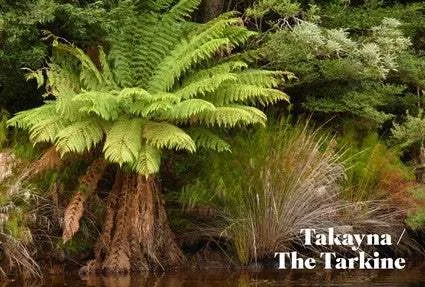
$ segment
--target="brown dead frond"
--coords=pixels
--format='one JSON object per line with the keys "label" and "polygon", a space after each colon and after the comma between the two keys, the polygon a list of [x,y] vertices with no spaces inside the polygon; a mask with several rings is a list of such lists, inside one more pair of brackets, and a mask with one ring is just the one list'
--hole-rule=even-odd
{"label": "brown dead frond", "polygon": [[56,150],[54,147],[50,147],[41,157],[41,158],[36,161],[31,165],[30,166],[28,170],[28,176],[33,176],[42,172],[49,169],[59,168],[61,166],[62,162],[60,155]]}
{"label": "brown dead frond", "polygon": [[91,193],[95,191],[98,183],[102,176],[107,164],[104,160],[100,159],[96,159],[88,168],[85,174],[79,178],[79,191],[75,195],[68,206],[65,211],[64,218],[64,226],[63,233],[62,237],[64,242],[70,240],[73,236],[79,229],[79,222],[83,214],[84,210],[84,203],[86,199]]}
{"label": "brown dead frond", "polygon": [[77,192],[65,210],[64,219],[63,235],[62,236],[63,241],[66,242],[72,238],[75,233],[79,230],[79,221],[83,214],[84,208],[84,202],[85,198],[81,192]]}

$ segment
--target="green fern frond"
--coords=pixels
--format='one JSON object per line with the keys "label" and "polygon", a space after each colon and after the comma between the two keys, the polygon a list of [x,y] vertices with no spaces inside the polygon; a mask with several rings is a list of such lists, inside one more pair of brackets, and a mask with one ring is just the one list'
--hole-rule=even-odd
{"label": "green fern frond", "polygon": [[213,111],[216,107],[210,102],[200,99],[189,99],[184,101],[183,101],[172,106],[166,111],[160,114],[160,117],[170,120],[185,120],[189,119],[193,116],[206,111]]}
{"label": "green fern frond", "polygon": [[218,107],[213,111],[209,111],[198,114],[194,121],[204,124],[209,127],[216,126],[228,128],[239,126],[249,125],[258,123],[264,126],[267,118],[264,113],[253,107],[232,105],[234,106],[230,106]]}
{"label": "green fern frond", "polygon": [[[269,104],[281,100],[288,100],[287,95],[276,89],[282,80],[281,73],[249,69],[244,55],[231,56],[232,50],[256,34],[243,27],[243,21],[232,13],[227,13],[205,24],[187,21],[201,0],[139,0],[133,1],[119,1],[117,7],[108,12],[117,29],[113,29],[105,39],[109,45],[107,55],[99,46],[99,63],[95,63],[90,57],[77,47],[60,43],[55,40],[52,61],[45,70],[35,72],[30,76],[37,79],[40,86],[42,79],[46,78],[44,84],[49,95],[55,97],[54,101],[36,109],[18,114],[8,123],[29,130],[31,139],[35,142],[45,141],[52,142],[62,154],[68,152],[81,153],[102,144],[105,159],[145,175],[155,173],[159,170],[161,149],[173,149],[194,152],[197,146],[218,151],[230,151],[229,145],[217,135],[201,126],[226,128],[265,123],[266,117],[263,112],[249,104]],[[193,126],[187,133],[176,125]]]}
{"label": "green fern frond", "polygon": [[33,143],[40,143],[42,142],[53,143],[59,131],[63,130],[66,125],[63,118],[58,114],[53,114],[47,118],[41,119],[29,129],[30,139]]}
{"label": "green fern frond", "polygon": [[221,63],[218,64],[213,61],[213,65],[206,68],[195,70],[190,74],[184,78],[183,87],[195,82],[202,81],[203,79],[207,79],[215,75],[220,74],[227,74],[241,71],[249,66],[245,62],[241,61],[229,61]]}
{"label": "green fern frond", "polygon": [[169,149],[182,150],[186,150],[190,152],[196,152],[196,146],[192,138],[181,129],[174,125],[164,122],[149,122],[145,124],[143,131],[143,136],[146,140],[148,144],[160,149],[165,148]]}
{"label": "green fern frond", "polygon": [[174,93],[161,92],[152,94],[142,88],[125,88],[120,91],[118,95],[119,101],[125,104],[130,104],[138,102],[148,103],[152,103],[156,101],[169,101],[173,103],[179,102],[181,98]]}
{"label": "green fern frond", "polygon": [[245,27],[241,26],[230,26],[225,28],[224,34],[230,39],[231,43],[235,46],[239,46],[244,44],[251,38],[258,35],[258,33],[246,29]]}
{"label": "green fern frond", "polygon": [[54,44],[54,48],[74,56],[75,58],[79,60],[82,66],[82,70],[83,74],[82,78],[83,82],[87,81],[87,84],[91,85],[93,83],[93,79],[95,79],[99,85],[102,84],[103,80],[102,76],[96,66],[88,55],[86,54],[80,49],[72,45],[67,45],[56,42]]}
{"label": "green fern frond", "polygon": [[141,119],[130,119],[126,117],[122,117],[115,122],[106,134],[106,138],[103,149],[105,157],[109,161],[117,163],[122,166],[125,163],[133,163],[137,160],[139,152],[142,146],[142,129],[144,121]]}
{"label": "green fern frond", "polygon": [[241,22],[241,18],[236,18],[220,17],[216,19],[206,23],[201,26],[191,40],[190,45],[195,47],[200,46],[206,43],[211,40],[226,37],[227,39],[229,35],[225,33],[226,29],[230,26],[235,25],[239,25]]}
{"label": "green fern frond", "polygon": [[99,47],[99,61],[101,65],[102,71],[101,69],[101,74],[104,81],[107,86],[114,90],[115,90],[119,89],[114,80],[114,77],[107,59],[107,57],[102,47]]}
{"label": "green fern frond", "polygon": [[136,87],[132,87],[134,88],[125,88],[121,90],[118,96],[121,102],[122,101],[130,100],[133,101],[139,100],[144,101],[149,101],[153,98],[151,94],[149,92],[142,88]]}
{"label": "green fern frond", "polygon": [[231,150],[231,148],[229,144],[221,138],[212,132],[206,129],[202,128],[192,128],[188,130],[188,133],[192,138],[195,142],[197,147],[199,148],[199,147],[220,152],[228,151],[229,153]]}
{"label": "green fern frond", "polygon": [[289,101],[289,97],[284,93],[278,90],[270,88],[265,88],[255,85],[247,85],[234,83],[230,83],[224,85],[217,90],[212,97],[213,102],[217,103],[218,105],[222,105],[236,102],[241,103],[247,103],[254,104],[258,103],[264,106],[275,103],[280,100]]}
{"label": "green fern frond", "polygon": [[220,38],[218,39],[213,39],[198,47],[193,47],[183,42],[181,43],[179,47],[174,50],[169,57],[165,58],[152,78],[149,90],[157,92],[162,91],[170,91],[176,80],[180,76],[195,64],[198,64],[202,61],[208,59],[221,49],[230,45],[230,41],[226,38]]}
{"label": "green fern frond", "polygon": [[237,77],[231,73],[225,73],[223,74],[217,74],[207,75],[203,78],[198,79],[198,81],[191,82],[190,84],[184,86],[175,92],[180,98],[185,99],[189,99],[198,96],[202,97],[207,93],[211,93],[217,89],[225,82],[232,81],[236,81]]}
{"label": "green fern frond", "polygon": [[89,91],[76,95],[73,99],[74,102],[77,102],[82,104],[79,110],[88,114],[93,113],[97,115],[106,120],[116,120],[120,113],[120,108],[117,96],[113,94],[108,92],[94,91]]}
{"label": "green fern frond", "polygon": [[258,86],[268,88],[275,88],[283,82],[283,73],[279,71],[271,71],[254,69],[245,70],[240,72],[236,74],[237,76],[237,82],[241,84],[257,85]]}
{"label": "green fern frond", "polygon": [[84,116],[84,113],[80,112],[80,108],[85,104],[81,102],[77,102],[73,100],[73,97],[60,97],[55,101],[56,107],[56,112],[71,122],[79,120],[80,118]]}
{"label": "green fern frond", "polygon": [[252,124],[260,123],[263,127],[264,126],[266,125],[267,117],[264,112],[257,108],[252,106],[242,105],[231,105],[235,108],[241,109],[247,111],[249,114],[250,112]]}
{"label": "green fern frond", "polygon": [[75,70],[70,63],[64,64],[59,65],[52,63],[46,71],[47,80],[46,81],[47,90],[49,90],[56,98],[60,98],[71,97],[80,90],[80,85],[79,74],[75,72]]}
{"label": "green fern frond", "polygon": [[190,17],[192,12],[198,7],[201,2],[201,0],[181,0],[174,6],[173,6],[171,10],[167,13],[167,17],[171,18],[175,21],[183,21]]}
{"label": "green fern frond", "polygon": [[45,83],[44,75],[43,74],[43,70],[41,69],[37,69],[39,70],[29,72],[25,75],[25,79],[28,81],[32,79],[36,80],[37,84],[37,88],[41,88]]}
{"label": "green fern frond", "polygon": [[104,136],[104,126],[101,121],[95,118],[90,117],[86,119],[72,123],[57,133],[55,144],[58,151],[63,155],[66,153],[71,152],[82,153],[90,150],[103,140]]}
{"label": "green fern frond", "polygon": [[172,109],[173,109],[173,105],[171,101],[167,100],[158,100],[160,101],[151,102],[145,103],[147,102],[136,102],[127,110],[134,115],[140,116],[142,117],[149,118],[153,117],[158,114],[160,115]]}
{"label": "green fern frond", "polygon": [[161,156],[160,151],[156,148],[148,144],[143,144],[139,152],[137,159],[131,167],[139,173],[147,176],[159,172],[160,166]]}
{"label": "green fern frond", "polygon": [[8,125],[29,130],[30,140],[35,143],[46,142],[53,142],[58,132],[66,126],[67,122],[61,115],[56,112],[56,108],[54,104],[50,103],[51,104],[46,104],[40,107],[17,113],[13,118],[8,121]]}

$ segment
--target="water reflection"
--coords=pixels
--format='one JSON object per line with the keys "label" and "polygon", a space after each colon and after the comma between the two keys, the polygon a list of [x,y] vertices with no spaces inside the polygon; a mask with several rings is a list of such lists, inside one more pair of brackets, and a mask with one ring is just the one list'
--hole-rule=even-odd
{"label": "water reflection", "polygon": [[212,270],[182,271],[146,276],[131,276],[112,277],[92,276],[84,278],[80,278],[77,276],[58,276],[48,277],[43,280],[45,282],[36,282],[28,280],[24,282],[13,281],[0,283],[0,287],[13,286],[81,286],[104,287],[193,287],[197,286],[208,287],[262,287],[285,286],[360,286],[364,287],[369,286],[379,286],[388,287],[392,286],[409,287],[413,287],[425,286],[425,265],[412,267],[406,270],[388,271],[371,270],[367,271],[328,271],[324,270],[306,271],[289,271],[263,270],[259,272],[255,272],[244,270],[233,271],[217,269]]}

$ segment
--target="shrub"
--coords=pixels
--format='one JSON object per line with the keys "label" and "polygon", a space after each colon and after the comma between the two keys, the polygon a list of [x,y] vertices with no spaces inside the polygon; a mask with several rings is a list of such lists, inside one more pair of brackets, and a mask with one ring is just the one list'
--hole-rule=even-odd
{"label": "shrub", "polygon": [[413,185],[412,171],[402,163],[397,150],[388,148],[384,143],[380,141],[377,134],[369,132],[363,136],[358,136],[358,131],[352,130],[346,130],[344,134],[339,140],[340,145],[347,147],[345,154],[346,159],[345,163],[347,170],[347,180],[344,187],[343,194],[344,198],[351,201],[359,201],[378,200],[390,197],[398,204],[405,205],[407,197],[407,191]]}

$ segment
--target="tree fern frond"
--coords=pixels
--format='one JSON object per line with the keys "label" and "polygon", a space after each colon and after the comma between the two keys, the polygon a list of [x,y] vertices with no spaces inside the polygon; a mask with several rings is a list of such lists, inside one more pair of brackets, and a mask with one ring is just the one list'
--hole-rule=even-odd
{"label": "tree fern frond", "polygon": [[56,112],[56,108],[54,104],[45,104],[43,106],[25,111],[17,113],[12,119],[8,121],[8,125],[29,130],[30,140],[35,143],[46,142],[53,142],[58,132],[64,128],[68,122],[66,119]]}
{"label": "tree fern frond", "polygon": [[123,165],[125,163],[133,163],[137,160],[139,152],[142,146],[142,129],[144,121],[141,119],[130,119],[126,117],[122,117],[114,123],[107,133],[103,150],[106,159],[112,162],[118,163],[119,165]]}
{"label": "tree fern frond", "polygon": [[150,118],[156,115],[156,114],[160,114],[165,113],[173,108],[172,102],[168,100],[161,100],[157,101],[148,103],[144,102],[136,102],[130,107],[128,111],[134,115]]}
{"label": "tree fern frond", "polygon": [[235,53],[221,60],[225,62],[230,61],[241,61],[252,64],[257,62],[261,59],[264,58],[265,54],[264,50],[260,49],[255,49],[257,50],[252,50],[244,51],[239,53]]}
{"label": "tree fern frond", "polygon": [[152,103],[156,101],[162,101],[160,100],[169,101],[174,103],[180,101],[180,97],[174,93],[161,92],[152,94],[142,88],[134,87],[136,88],[125,88],[120,91],[118,95],[119,101],[130,104],[137,102]]}
{"label": "tree fern frond", "polygon": [[230,39],[231,43],[235,46],[240,46],[244,44],[251,38],[258,35],[258,33],[253,31],[248,30],[244,27],[241,25],[237,26],[230,26],[225,28],[224,34]]}
{"label": "tree fern frond", "polygon": [[99,47],[99,61],[101,65],[102,71],[101,69],[101,74],[104,81],[107,86],[114,90],[115,90],[119,89],[114,80],[114,77],[107,59],[107,57],[102,47]]}
{"label": "tree fern frond", "polygon": [[211,40],[226,37],[227,39],[229,35],[225,33],[226,29],[230,26],[238,25],[243,21],[239,18],[232,18],[224,17],[222,18],[220,17],[208,22],[203,25],[191,39],[190,44],[195,47],[200,46]]}
{"label": "tree fern frond", "polygon": [[169,57],[165,58],[163,62],[160,63],[159,68],[153,77],[149,90],[158,91],[167,91],[173,86],[175,79],[188,70],[191,66],[211,57],[220,49],[225,47],[230,48],[231,41],[227,37],[224,32],[227,27],[233,25],[238,24],[242,21],[238,18],[223,18],[204,24],[206,28],[201,30],[197,35],[191,38],[189,42],[183,41],[173,50]]}
{"label": "tree fern frond", "polygon": [[145,101],[149,101],[153,98],[151,94],[149,92],[142,88],[137,87],[134,87],[130,88],[125,88],[121,90],[118,96],[119,99],[123,101],[129,100],[133,101],[140,100]]}
{"label": "tree fern frond", "polygon": [[187,99],[194,98],[196,95],[201,97],[207,93],[210,93],[214,91],[219,88],[222,83],[232,81],[236,81],[237,77],[232,73],[224,73],[222,74],[217,74],[207,75],[203,78],[199,78],[198,81],[195,81],[182,87],[175,92],[177,96],[183,99]]}
{"label": "tree fern frond", "polygon": [[148,144],[143,144],[139,152],[137,159],[131,167],[135,171],[146,176],[159,172],[160,166],[161,156],[160,151],[156,148]]}
{"label": "tree fern frond", "polygon": [[190,99],[183,101],[172,106],[166,112],[160,113],[160,117],[170,120],[185,120],[190,118],[193,116],[202,112],[215,110],[216,107],[211,103],[207,101],[200,99]]}
{"label": "tree fern frond", "polygon": [[82,117],[85,114],[80,111],[80,108],[85,104],[82,102],[77,102],[73,100],[73,97],[59,97],[55,102],[56,108],[56,112],[62,115],[62,116],[70,121],[76,121]]}
{"label": "tree fern frond", "polygon": [[284,73],[277,71],[273,71],[254,69],[249,69],[236,73],[237,79],[237,83],[243,84],[256,85],[260,87],[271,88],[275,88],[283,82],[283,77]]}
{"label": "tree fern frond", "polygon": [[36,80],[37,84],[37,88],[41,88],[45,83],[44,75],[43,74],[43,70],[41,69],[37,69],[39,70],[32,71],[28,73],[25,75],[25,79],[28,81],[32,79]]}
{"label": "tree fern frond", "polygon": [[84,76],[82,76],[82,80],[87,82],[85,84],[92,85],[94,80],[100,85],[103,81],[102,76],[96,66],[88,55],[86,54],[80,49],[72,45],[63,44],[56,42],[53,47],[58,50],[63,51],[72,55],[79,60],[82,66],[82,71]]}
{"label": "tree fern frond", "polygon": [[229,144],[221,138],[212,132],[206,129],[202,128],[192,128],[188,130],[188,133],[192,138],[195,142],[197,147],[199,148],[200,147],[220,152],[227,151],[231,152],[231,148]]}
{"label": "tree fern frond", "polygon": [[[228,56],[234,48],[244,43],[255,34],[243,27],[243,21],[232,13],[227,13],[205,24],[187,21],[201,0],[136,0],[132,1],[121,1],[108,13],[115,26],[107,36],[108,55],[99,46],[99,63],[95,62],[80,49],[72,45],[61,44],[55,41],[52,62],[45,71],[32,74],[41,83],[42,78],[46,78],[45,86],[50,96],[56,99],[40,108],[17,114],[8,124],[28,129],[33,142],[51,141],[61,153],[72,152],[81,153],[102,144],[105,159],[145,175],[156,173],[160,169],[160,149],[173,149],[194,152],[197,146],[218,151],[230,151],[228,143],[210,131],[207,127],[231,127],[265,123],[266,117],[262,111],[247,104],[269,104],[281,100],[288,100],[287,95],[275,88],[279,86],[281,74],[277,72],[249,69],[244,55]],[[176,125],[190,126],[188,133]]]}
{"label": "tree fern frond", "polygon": [[233,83],[227,83],[216,90],[212,98],[215,103],[222,105],[236,102],[243,103],[259,103],[264,106],[275,103],[281,100],[289,101],[289,97],[284,93],[278,90],[270,88],[264,88],[257,85],[248,85]]}
{"label": "tree fern frond", "polygon": [[143,136],[146,140],[148,144],[158,148],[163,148],[179,150],[186,150],[192,152],[196,151],[196,146],[192,138],[181,129],[171,124],[164,122],[149,122],[145,124],[143,131]]}
{"label": "tree fern frond", "polygon": [[168,13],[167,12],[166,16],[171,18],[175,21],[183,21],[190,17],[192,12],[198,7],[201,2],[201,0],[180,0],[176,5],[172,7]]}
{"label": "tree fern frond", "polygon": [[198,114],[195,118],[191,120],[199,122],[208,126],[216,126],[228,128],[238,126],[242,126],[246,125],[257,124],[265,125],[266,117],[264,113],[257,109],[252,107],[235,105],[233,106],[228,106],[218,107],[213,111],[209,111]]}
{"label": "tree fern frond", "polygon": [[152,114],[159,113],[166,111],[172,108],[172,104],[180,101],[179,97],[172,93],[165,93],[149,94],[146,90],[139,88],[126,88],[121,91],[118,96],[121,106],[127,111],[131,114],[144,117],[151,117]]}
{"label": "tree fern frond", "polygon": [[52,115],[56,114],[56,109],[55,104],[51,103],[47,103],[39,107],[19,112],[14,115],[14,117],[8,120],[7,123],[9,127],[15,127],[25,129],[29,129],[40,120]]}
{"label": "tree fern frond", "polygon": [[89,91],[76,95],[73,99],[74,102],[78,102],[84,104],[78,109],[82,112],[93,113],[97,115],[106,120],[114,120],[118,118],[120,111],[120,107],[118,102],[118,98],[113,94],[107,92],[95,91]]}
{"label": "tree fern frond", "polygon": [[69,64],[64,64],[58,65],[52,63],[46,71],[47,80],[46,82],[47,88],[56,98],[60,98],[71,97],[81,89],[80,85],[79,74],[75,72],[74,68]]}
{"label": "tree fern frond", "polygon": [[57,133],[55,144],[59,152],[63,155],[68,152],[72,152],[81,153],[91,150],[94,146],[101,142],[104,136],[104,127],[101,121],[95,118],[90,117],[86,119],[72,123]]}
{"label": "tree fern frond", "polygon": [[217,39],[214,39],[207,42],[200,46],[193,47],[182,42],[179,47],[174,50],[160,65],[154,76],[151,78],[150,87],[148,90],[157,92],[170,90],[178,77],[179,77],[191,67],[195,64],[197,64],[204,60],[208,59],[221,49],[229,46],[230,42],[227,38],[221,38]]}
{"label": "tree fern frond", "polygon": [[239,72],[249,67],[245,62],[241,61],[226,61],[228,62],[219,63],[213,62],[212,66],[206,68],[194,70],[194,71],[185,77],[182,85],[183,87],[190,84],[204,79],[209,78],[217,74],[223,74]]}
{"label": "tree fern frond", "polygon": [[265,113],[259,109],[255,107],[251,106],[243,105],[232,105],[232,107],[244,110],[251,114],[252,120],[252,124],[258,123],[264,126],[265,126],[267,119],[267,117]]}

